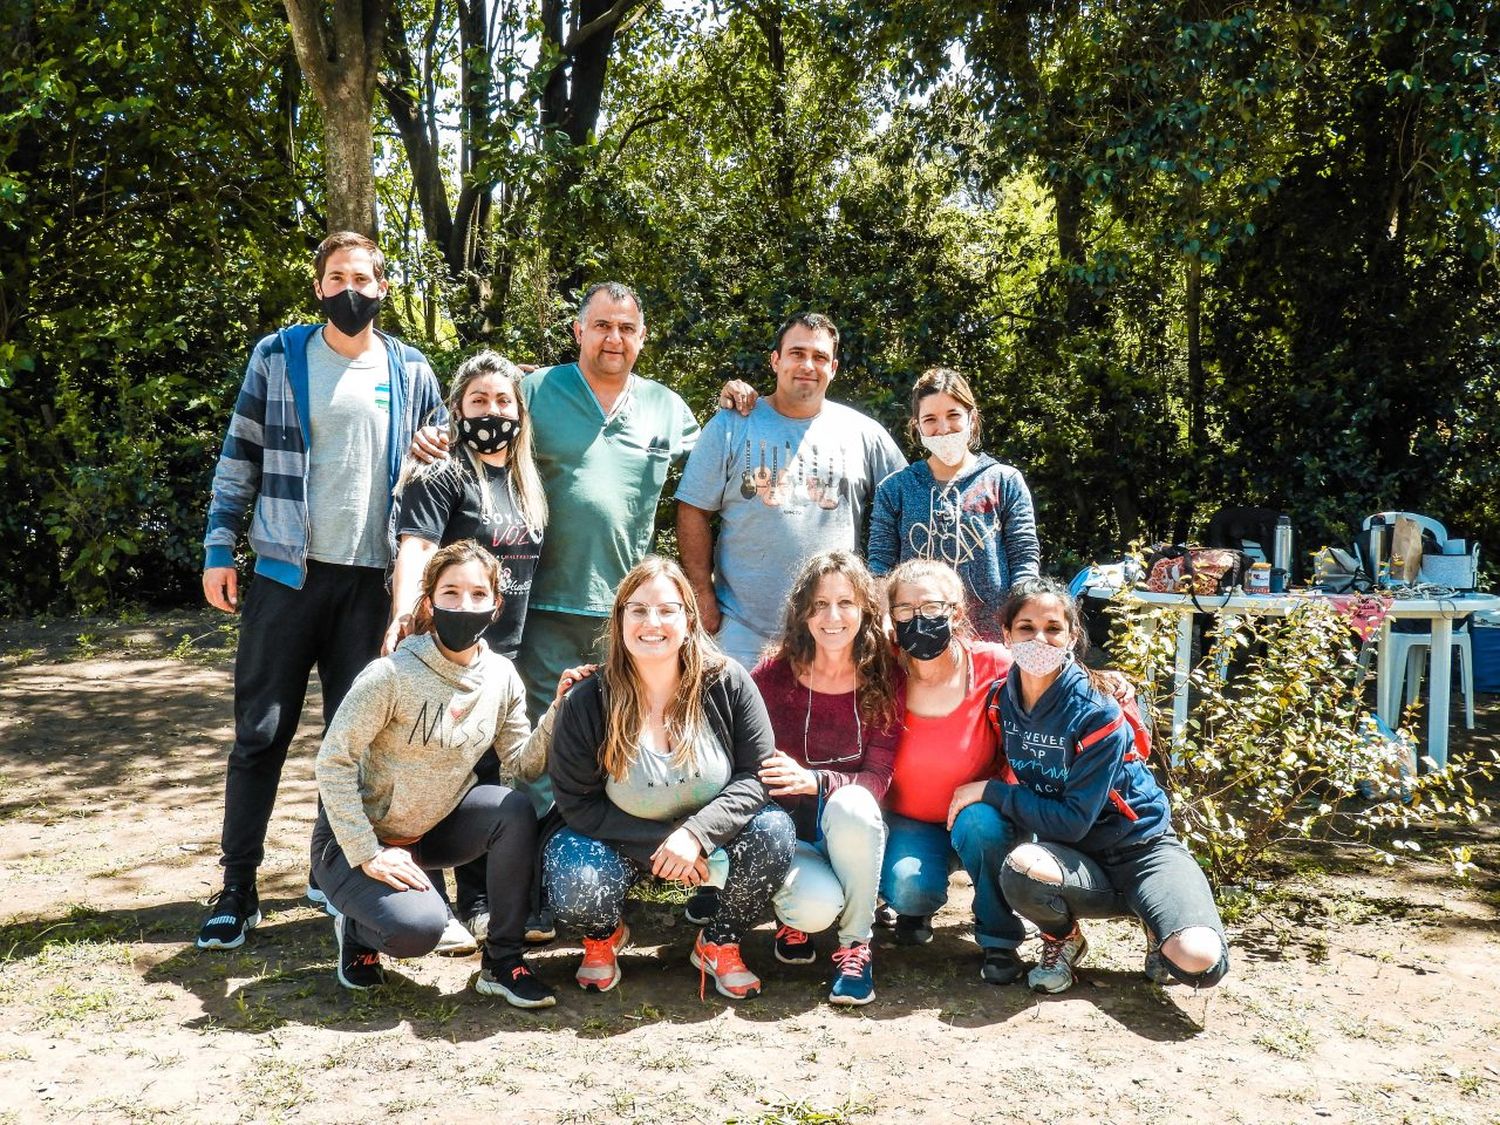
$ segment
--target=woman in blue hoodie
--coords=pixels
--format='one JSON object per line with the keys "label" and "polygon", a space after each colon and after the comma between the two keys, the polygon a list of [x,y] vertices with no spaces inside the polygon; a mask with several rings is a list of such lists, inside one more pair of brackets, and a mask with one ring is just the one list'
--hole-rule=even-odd
{"label": "woman in blue hoodie", "polygon": [[1038,574],[1040,551],[1031,496],[1020,471],[978,450],[983,423],[972,391],[962,375],[948,368],[931,368],[920,376],[912,389],[910,429],[930,455],[885,478],[877,488],[871,514],[867,556],[871,572],[882,576],[912,557],[936,560],[955,568],[964,582],[968,616],[983,641],[1001,640],[995,616],[1013,582]]}
{"label": "woman in blue hoodie", "polygon": [[998,706],[1008,768],[1000,779],[961,786],[954,794],[948,821],[977,800],[991,804],[1023,834],[1034,833],[1038,842],[1019,845],[1010,852],[1000,872],[1001,889],[1011,908],[1040,927],[1043,959],[1026,978],[1031,989],[1055,994],[1072,986],[1075,967],[1088,950],[1079,919],[1135,915],[1147,932],[1146,976],[1159,984],[1175,979],[1199,988],[1215,985],[1228,971],[1227,943],[1207,878],[1172,829],[1169,803],[1137,748],[1134,729],[1119,705],[1098,687],[1082,660],[1088,643],[1076,603],[1059,584],[1043,578],[1018,582],[1000,611],[1000,623],[1014,662]]}

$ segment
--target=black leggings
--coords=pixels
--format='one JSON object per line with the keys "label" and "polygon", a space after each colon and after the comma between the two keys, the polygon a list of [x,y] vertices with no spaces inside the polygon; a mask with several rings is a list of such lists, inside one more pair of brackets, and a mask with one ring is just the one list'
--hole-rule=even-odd
{"label": "black leggings", "polygon": [[[486,856],[491,919],[485,949],[487,961],[519,956],[524,946],[524,928],[530,902],[537,838],[537,821],[529,798],[500,785],[486,784],[473,787],[457,807],[407,850],[422,867],[444,868]],[[434,886],[425,891],[398,890],[372,878],[348,863],[324,814],[320,814],[312,839],[313,872],[332,905],[346,917],[346,934],[360,944],[397,957],[421,956],[436,947],[447,923],[448,907]]]}
{"label": "black leggings", "polygon": [[1001,887],[1013,910],[1053,937],[1062,937],[1071,930],[1077,918],[1138,917],[1160,941],[1193,927],[1207,927],[1218,934],[1224,951],[1217,965],[1201,973],[1186,973],[1162,955],[1173,975],[1185,984],[1207,987],[1218,983],[1229,971],[1228,951],[1222,924],[1206,876],[1181,841],[1170,832],[1147,842],[1092,855],[1055,842],[1040,841],[1035,845],[1051,855],[1063,873],[1062,885],[1046,882],[1021,872],[1008,857],[1001,870]]}

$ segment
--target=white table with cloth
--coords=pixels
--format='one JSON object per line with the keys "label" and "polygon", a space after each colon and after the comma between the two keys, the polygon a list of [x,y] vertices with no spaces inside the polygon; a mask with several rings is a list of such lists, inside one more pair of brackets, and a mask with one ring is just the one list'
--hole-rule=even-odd
{"label": "white table with cloth", "polygon": [[[1399,717],[1400,693],[1384,690],[1394,670],[1389,667],[1390,635],[1394,621],[1423,620],[1431,622],[1431,652],[1438,655],[1431,663],[1428,731],[1425,752],[1440,770],[1447,765],[1453,622],[1474,613],[1500,611],[1500,596],[1488,593],[1460,592],[1441,597],[1380,597],[1386,612],[1381,622],[1376,676],[1380,718],[1393,728]],[[1333,602],[1347,596],[1301,591],[1271,595],[1226,594],[1194,597],[1186,593],[1161,593],[1129,588],[1122,595],[1129,600],[1177,615],[1173,694],[1172,747],[1183,745],[1188,724],[1193,614],[1281,616],[1318,599]],[[1090,587],[1086,592],[1091,598],[1109,600],[1120,591],[1107,587]]]}

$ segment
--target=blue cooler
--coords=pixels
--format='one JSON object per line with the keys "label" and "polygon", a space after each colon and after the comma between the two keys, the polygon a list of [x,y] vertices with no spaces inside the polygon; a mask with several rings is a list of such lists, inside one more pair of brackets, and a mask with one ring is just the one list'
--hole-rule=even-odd
{"label": "blue cooler", "polygon": [[1474,665],[1474,686],[1476,692],[1500,693],[1500,615],[1488,614],[1476,614],[1471,624],[1471,643]]}

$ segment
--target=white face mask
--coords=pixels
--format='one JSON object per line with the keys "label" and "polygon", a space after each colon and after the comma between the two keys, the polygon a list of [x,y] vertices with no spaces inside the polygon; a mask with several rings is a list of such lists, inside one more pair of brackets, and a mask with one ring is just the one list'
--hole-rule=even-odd
{"label": "white face mask", "polygon": [[1053,645],[1040,638],[1010,643],[1009,649],[1016,665],[1028,674],[1039,677],[1047,676],[1058,670],[1070,657],[1072,649]]}
{"label": "white face mask", "polygon": [[961,464],[966,456],[972,428],[967,425],[962,429],[952,433],[937,435],[921,435],[921,441],[924,447],[945,465],[951,467]]}

